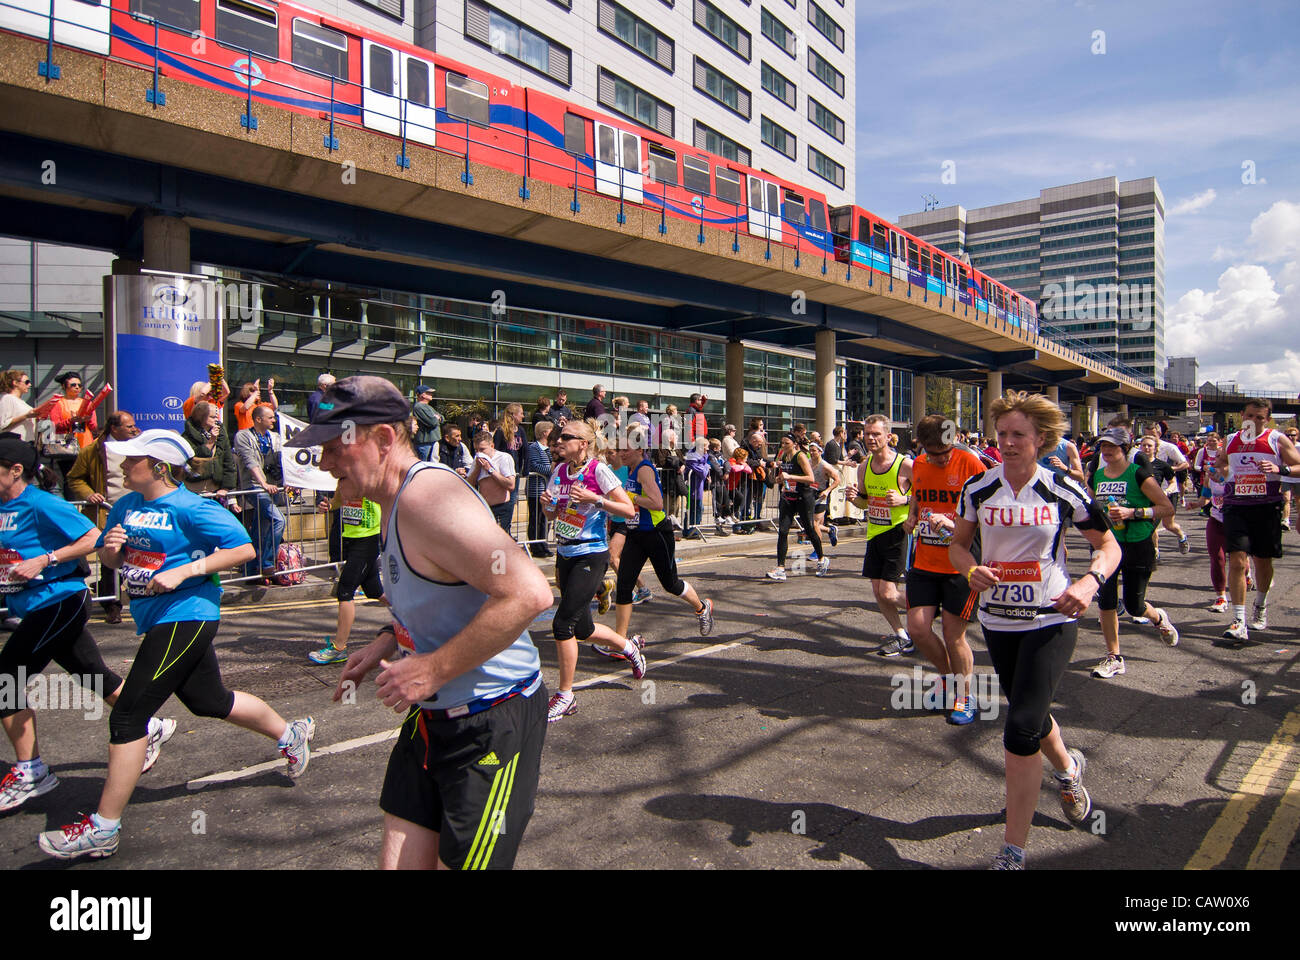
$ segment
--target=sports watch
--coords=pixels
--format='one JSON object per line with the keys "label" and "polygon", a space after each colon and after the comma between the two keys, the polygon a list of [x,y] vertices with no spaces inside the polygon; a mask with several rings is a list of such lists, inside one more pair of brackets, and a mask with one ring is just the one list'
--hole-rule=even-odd
{"label": "sports watch", "polygon": [[1094,570],[1090,569],[1086,573],[1085,575],[1090,575],[1097,581],[1099,588],[1103,587],[1106,585],[1108,577]]}

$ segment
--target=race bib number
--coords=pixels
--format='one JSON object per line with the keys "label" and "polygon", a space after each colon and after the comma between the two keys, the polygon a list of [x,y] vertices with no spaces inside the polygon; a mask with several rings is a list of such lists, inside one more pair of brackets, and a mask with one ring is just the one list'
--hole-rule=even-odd
{"label": "race bib number", "polygon": [[927,508],[922,514],[917,526],[917,533],[923,543],[932,545],[945,546],[951,543],[953,532],[951,527],[946,527],[934,522],[932,518],[937,517],[947,517],[947,514],[937,514]]}
{"label": "race bib number", "polygon": [[158,553],[127,547],[121,573],[126,584],[128,595],[134,597],[146,595],[148,586],[154,575],[161,569],[166,557],[164,553]]}
{"label": "race bib number", "polygon": [[6,549],[0,549],[0,594],[16,594],[26,588],[28,582],[17,578],[13,574],[13,568],[24,559],[17,551]]}
{"label": "race bib number", "polygon": [[581,538],[583,528],[587,518],[571,506],[569,506],[557,516],[554,527],[557,538],[563,540],[576,540]]}
{"label": "race bib number", "polygon": [[1211,501],[1212,507],[1217,510],[1222,511],[1224,504],[1225,497],[1221,495],[1217,496],[1212,496]]}
{"label": "race bib number", "polygon": [[1042,605],[1041,590],[1042,573],[1040,563],[1034,562],[994,562],[989,564],[998,574],[1000,582],[992,586],[987,592],[988,599],[985,609],[994,615],[1014,619],[1034,619]]}
{"label": "race bib number", "polygon": [[890,525],[892,521],[891,508],[884,497],[873,496],[868,498],[868,522],[883,525]]}
{"label": "race bib number", "polygon": [[1124,506],[1128,505],[1124,500],[1128,491],[1128,486],[1126,481],[1121,480],[1117,481],[1103,481],[1097,484],[1096,492],[1099,499],[1108,496],[1115,496],[1119,502],[1119,505]]}
{"label": "race bib number", "polygon": [[349,525],[361,525],[364,520],[364,506],[362,500],[351,500],[345,502],[341,509],[341,518],[343,523]]}
{"label": "race bib number", "polygon": [[1265,475],[1261,472],[1239,475],[1235,481],[1235,492],[1238,497],[1263,497],[1266,492],[1266,482]]}

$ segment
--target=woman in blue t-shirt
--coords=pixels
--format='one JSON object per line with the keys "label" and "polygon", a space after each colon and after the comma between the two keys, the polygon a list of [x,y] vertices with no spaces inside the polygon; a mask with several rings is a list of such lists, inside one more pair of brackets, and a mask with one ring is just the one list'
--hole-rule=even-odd
{"label": "woman in blue t-shirt", "polygon": [[148,720],[173,693],[194,715],[220,718],[277,740],[291,777],[297,778],[307,767],[314,722],[310,717],[289,723],[257,697],[224,687],[213,646],[220,620],[218,573],[251,560],[256,553],[243,526],[223,507],[177,486],[172,472],[194,457],[193,451],[178,433],[153,428],[130,440],[106,443],[107,452],[123,456],[122,470],[128,493],[113,506],[97,544],[102,564],[119,571],[131,600],[130,611],[143,638],[110,717],[109,771],[97,812],[61,829],[40,834],[38,842],[44,853],[63,859],[111,856],[118,848],[121,817],[136,784],[145,751]]}
{"label": "woman in blue t-shirt", "polygon": [[[0,811],[8,811],[55,788],[59,780],[39,756],[34,713],[25,698],[26,681],[55,661],[77,682],[110,705],[115,703],[123,680],[105,665],[87,626],[91,602],[78,561],[93,551],[98,532],[94,524],[67,502],[31,485],[38,458],[33,447],[17,438],[0,438],[0,590],[14,614],[22,619],[0,653],[0,721],[14,748],[17,763],[0,781]],[[175,721],[151,718],[142,772],[153,766],[161,745],[175,731]],[[82,701],[89,712],[91,697],[88,691]]]}

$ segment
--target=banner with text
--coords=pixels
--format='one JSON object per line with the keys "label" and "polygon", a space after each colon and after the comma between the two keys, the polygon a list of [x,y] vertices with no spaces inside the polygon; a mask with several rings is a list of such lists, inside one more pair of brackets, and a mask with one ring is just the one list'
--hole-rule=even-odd
{"label": "banner with text", "polygon": [[[285,446],[282,455],[282,466],[285,485],[309,490],[331,492],[336,489],[337,479],[319,468],[321,450],[319,446],[304,448],[290,448]],[[307,427],[307,423],[280,412],[278,416],[280,437],[282,444]]]}

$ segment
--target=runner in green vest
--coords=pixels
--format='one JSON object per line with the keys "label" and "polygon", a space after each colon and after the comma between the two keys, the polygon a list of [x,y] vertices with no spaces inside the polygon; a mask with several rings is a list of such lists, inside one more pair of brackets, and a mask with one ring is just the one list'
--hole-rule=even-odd
{"label": "runner in green vest", "polygon": [[[319,664],[342,663],[348,659],[347,646],[355,617],[354,594],[359,587],[372,600],[384,599],[384,592],[380,577],[380,544],[381,510],[378,504],[366,499],[341,501],[336,493],[333,508],[341,510],[343,567],[336,586],[336,596],[339,602],[338,624],[335,637],[327,638],[323,647],[308,654],[310,661]],[[321,500],[321,510],[330,509],[330,501]]]}
{"label": "runner in green vest", "polygon": [[864,441],[870,456],[858,467],[856,485],[849,485],[845,494],[860,508],[866,510],[868,543],[863,566],[863,576],[870,578],[878,607],[894,633],[881,638],[884,642],[877,652],[886,658],[914,652],[915,648],[903,625],[901,614],[906,612],[905,602],[897,584],[905,575],[907,534],[903,526],[908,514],[911,501],[907,494],[911,487],[912,459],[898,455],[888,444],[889,422],[887,417],[878,414],[868,417],[865,423]]}
{"label": "runner in green vest", "polygon": [[1155,549],[1151,538],[1157,521],[1174,513],[1173,505],[1148,467],[1129,462],[1128,453],[1132,443],[1131,435],[1122,426],[1106,430],[1099,439],[1101,462],[1090,480],[1095,498],[1108,515],[1121,550],[1122,559],[1116,574],[1108,578],[1097,594],[1103,636],[1107,646],[1107,656],[1091,671],[1094,677],[1109,678],[1126,673],[1125,661],[1120,654],[1118,624],[1118,584],[1121,573],[1124,581],[1124,605],[1131,616],[1145,616],[1157,625],[1162,640],[1171,647],[1178,643],[1179,634],[1164,610],[1150,605],[1145,596],[1155,560]]}

